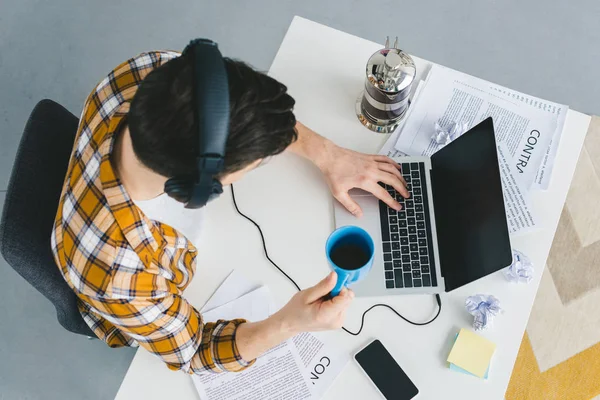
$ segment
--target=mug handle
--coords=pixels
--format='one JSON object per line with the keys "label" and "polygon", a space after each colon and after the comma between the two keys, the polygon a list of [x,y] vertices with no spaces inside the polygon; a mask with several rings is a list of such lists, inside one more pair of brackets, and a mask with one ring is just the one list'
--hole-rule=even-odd
{"label": "mug handle", "polygon": [[338,295],[346,284],[349,278],[349,274],[344,274],[342,281],[338,279],[335,286],[330,293],[332,298]]}

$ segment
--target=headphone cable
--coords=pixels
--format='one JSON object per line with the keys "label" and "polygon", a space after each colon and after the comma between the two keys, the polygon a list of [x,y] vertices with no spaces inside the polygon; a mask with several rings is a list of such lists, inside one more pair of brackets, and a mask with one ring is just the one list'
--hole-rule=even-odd
{"label": "headphone cable", "polygon": [[[436,301],[438,306],[438,310],[435,316],[427,322],[415,322],[410,320],[403,316],[391,306],[381,303],[375,304],[362,313],[360,326],[357,332],[353,332],[344,327],[341,328],[347,333],[354,336],[358,336],[362,331],[364,326],[366,314],[373,309],[377,307],[384,307],[390,310],[400,318],[410,324],[417,326],[422,326],[430,324],[437,319],[441,312],[442,306],[441,299],[439,294],[435,294]],[[238,214],[253,224],[257,229],[261,238],[263,250],[266,257],[269,262],[295,286],[298,291],[302,291],[297,283],[284,271],[270,258],[266,245],[266,241],[261,227],[252,219],[240,211],[236,199],[233,184],[230,187],[234,207]]]}

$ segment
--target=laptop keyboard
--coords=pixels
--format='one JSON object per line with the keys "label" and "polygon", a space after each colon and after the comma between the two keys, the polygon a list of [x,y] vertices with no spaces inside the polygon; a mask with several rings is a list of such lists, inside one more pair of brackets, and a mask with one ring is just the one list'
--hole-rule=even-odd
{"label": "laptop keyboard", "polygon": [[431,287],[437,286],[431,229],[427,188],[427,182],[425,178],[425,164],[421,162],[403,163],[401,171],[407,183],[410,197],[405,200],[392,186],[380,184],[402,205],[401,211],[396,211],[386,205],[383,201],[379,201],[381,222],[385,280],[386,288],[390,289],[395,288]]}

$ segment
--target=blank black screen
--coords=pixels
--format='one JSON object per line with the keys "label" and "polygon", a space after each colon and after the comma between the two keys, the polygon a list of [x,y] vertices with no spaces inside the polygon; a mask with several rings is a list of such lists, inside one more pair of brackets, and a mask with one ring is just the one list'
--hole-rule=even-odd
{"label": "blank black screen", "polygon": [[505,210],[493,123],[492,118],[488,118],[431,156],[432,166],[431,174],[436,226],[442,273],[444,277],[446,291],[450,291],[510,265],[512,261],[512,254]]}
{"label": "blank black screen", "polygon": [[403,400],[408,400],[413,398],[418,394],[418,390],[408,377],[385,348],[379,340],[375,340],[365,348],[355,355],[356,360],[384,396],[386,399]]}

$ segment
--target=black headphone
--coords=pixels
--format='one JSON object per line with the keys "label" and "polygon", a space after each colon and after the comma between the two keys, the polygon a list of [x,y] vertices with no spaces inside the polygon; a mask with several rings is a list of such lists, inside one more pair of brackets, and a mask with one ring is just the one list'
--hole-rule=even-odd
{"label": "black headphone", "polygon": [[197,159],[197,172],[193,175],[173,177],[166,181],[164,188],[165,193],[176,200],[185,204],[186,208],[194,209],[202,207],[211,200],[219,196],[223,191],[222,184],[214,177],[223,170],[226,144],[228,135],[229,117],[229,93],[227,75],[224,61],[216,43],[207,39],[194,39],[184,50],[181,56],[192,57],[193,65],[193,97],[195,113],[194,120],[198,133],[199,141],[199,151]]}

